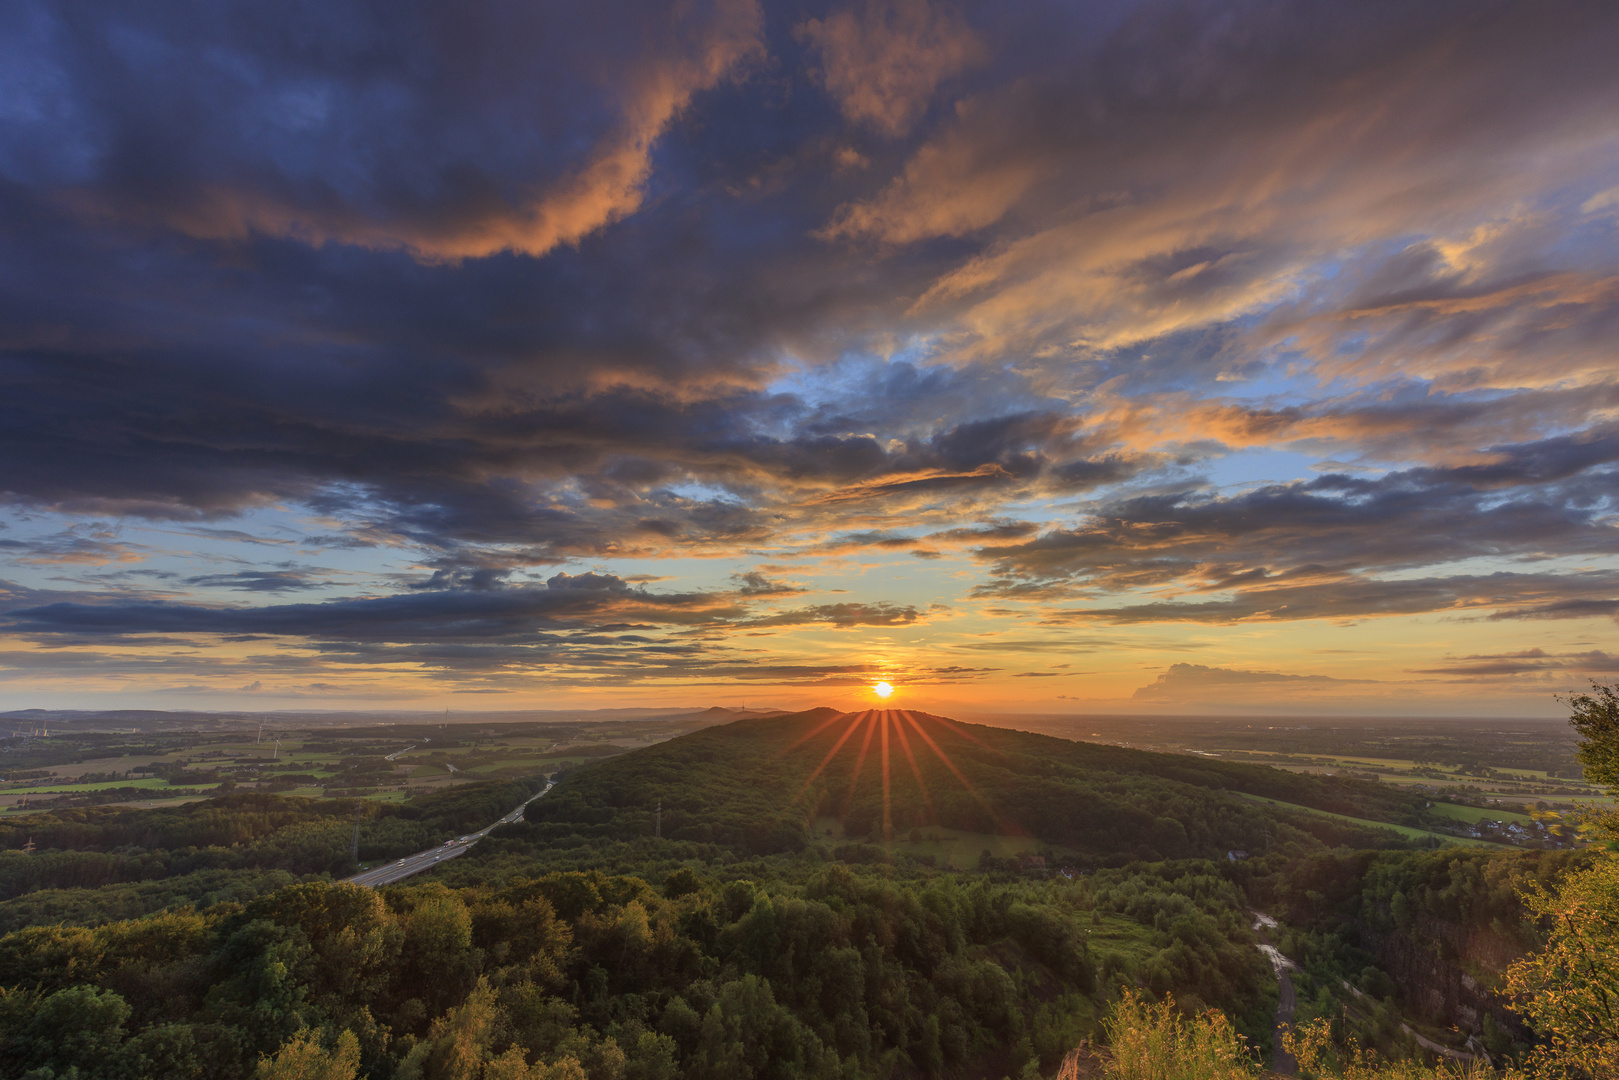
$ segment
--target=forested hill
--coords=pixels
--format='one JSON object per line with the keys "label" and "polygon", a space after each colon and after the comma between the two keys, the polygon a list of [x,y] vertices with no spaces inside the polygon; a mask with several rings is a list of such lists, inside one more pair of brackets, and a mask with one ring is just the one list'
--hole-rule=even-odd
{"label": "forested hill", "polygon": [[1242,792],[1356,817],[1419,825],[1423,801],[1374,782],[1296,774],[1276,769],[1073,741],[901,710],[842,713],[826,708],[774,718],[746,720],[693,733],[574,771],[528,813],[530,825],[517,829],[537,839],[569,835],[623,840],[660,831],[665,838],[723,844],[757,855],[799,850],[828,822],[840,823],[842,836],[879,842],[931,827],[1036,838],[1072,853],[1079,863],[1222,856],[1230,849],[1254,850],[1308,832],[1325,843],[1387,846],[1391,835],[1304,813],[1284,814],[1240,796]]}

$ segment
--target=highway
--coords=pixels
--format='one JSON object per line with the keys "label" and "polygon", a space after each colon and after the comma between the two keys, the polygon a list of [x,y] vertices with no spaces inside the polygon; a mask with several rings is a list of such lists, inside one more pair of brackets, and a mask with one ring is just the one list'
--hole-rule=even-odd
{"label": "highway", "polygon": [[500,825],[521,820],[527,804],[547,794],[553,785],[548,781],[545,788],[503,817],[479,831],[462,836],[447,843],[365,871],[346,880],[357,885],[376,887],[391,884],[413,875],[433,868],[468,851],[479,840]]}

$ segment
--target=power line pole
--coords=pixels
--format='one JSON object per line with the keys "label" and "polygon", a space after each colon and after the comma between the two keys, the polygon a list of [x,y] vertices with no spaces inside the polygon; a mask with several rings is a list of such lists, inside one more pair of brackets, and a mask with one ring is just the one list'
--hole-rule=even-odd
{"label": "power line pole", "polygon": [[655,839],[661,839],[661,798],[658,802],[655,813]]}

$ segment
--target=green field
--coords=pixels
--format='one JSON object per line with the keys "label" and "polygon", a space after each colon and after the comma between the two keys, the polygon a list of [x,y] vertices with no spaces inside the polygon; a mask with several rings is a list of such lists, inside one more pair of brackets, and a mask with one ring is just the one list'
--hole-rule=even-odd
{"label": "green field", "polygon": [[1528,815],[1498,809],[1482,808],[1435,801],[1430,808],[1434,813],[1471,823],[1486,820],[1504,822],[1514,822],[1524,825],[1530,824],[1533,820]]}
{"label": "green field", "polygon": [[[78,784],[63,780],[44,782],[32,786],[0,789],[0,795],[74,794],[120,788],[165,789],[171,786],[164,778],[150,777],[141,779]],[[183,788],[210,789],[218,785],[212,783],[202,784],[182,784],[177,786]]]}
{"label": "green field", "polygon": [[1367,827],[1387,829],[1409,839],[1437,841],[1442,844],[1448,844],[1497,848],[1510,846],[1480,839],[1459,837],[1430,832],[1422,829],[1390,823],[1351,817],[1304,806],[1244,793],[1237,793],[1243,798],[1282,808],[1291,809]]}

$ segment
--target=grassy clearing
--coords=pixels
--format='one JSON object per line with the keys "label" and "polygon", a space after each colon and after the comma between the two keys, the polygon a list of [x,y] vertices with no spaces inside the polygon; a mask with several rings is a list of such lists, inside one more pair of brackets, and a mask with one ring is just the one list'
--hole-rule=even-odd
{"label": "grassy clearing", "polygon": [[1408,839],[1434,841],[1443,844],[1498,848],[1511,846],[1478,839],[1458,837],[1432,832],[1418,828],[1367,819],[1356,818],[1245,793],[1237,793],[1243,798],[1282,808],[1291,809],[1367,827],[1386,829],[1395,832]]}
{"label": "grassy clearing", "polygon": [[1156,942],[1153,930],[1123,915],[1102,913],[1098,922],[1093,915],[1086,917],[1093,920],[1086,925],[1087,944],[1095,957],[1099,959],[1106,953],[1110,952],[1124,957],[1132,968],[1141,966],[1162,950]]}
{"label": "grassy clearing", "polygon": [[1499,809],[1482,808],[1437,801],[1432,803],[1430,809],[1435,813],[1458,820],[1474,823],[1486,820],[1504,822],[1514,822],[1524,825],[1530,824],[1532,820],[1528,815]]}

